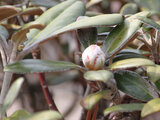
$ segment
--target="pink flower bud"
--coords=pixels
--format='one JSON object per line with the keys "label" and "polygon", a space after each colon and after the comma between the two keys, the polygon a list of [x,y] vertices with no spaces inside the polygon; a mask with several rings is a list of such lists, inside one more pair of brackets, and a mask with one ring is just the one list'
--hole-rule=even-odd
{"label": "pink flower bud", "polygon": [[98,70],[102,68],[103,68],[105,61],[105,55],[101,48],[99,46],[95,45],[90,45],[89,47],[85,49],[82,55],[82,60],[85,67],[91,70]]}

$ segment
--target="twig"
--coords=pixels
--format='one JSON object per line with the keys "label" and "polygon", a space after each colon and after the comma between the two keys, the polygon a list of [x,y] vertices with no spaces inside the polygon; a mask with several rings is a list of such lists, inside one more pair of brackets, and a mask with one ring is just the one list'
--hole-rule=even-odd
{"label": "twig", "polygon": [[99,106],[99,103],[97,103],[92,117],[92,120],[96,120],[98,110]]}
{"label": "twig", "polygon": [[[9,88],[13,73],[7,72],[5,72],[2,86],[0,100],[0,107],[1,107],[3,103]],[[9,62],[10,63],[14,62],[16,60],[17,46],[18,45],[14,44],[13,47],[11,55]]]}
{"label": "twig", "polygon": [[86,120],[91,120],[92,114],[92,110],[88,110]]}
{"label": "twig", "polygon": [[56,106],[54,101],[53,100],[48,88],[47,83],[44,76],[44,73],[38,73],[39,79],[40,79],[40,83],[44,93],[45,97],[46,100],[50,109],[50,110],[54,110],[58,111],[57,107]]}
{"label": "twig", "polygon": [[[45,78],[44,73],[38,73],[38,74],[40,81],[41,86],[44,94],[45,96],[45,98],[48,104],[50,110],[54,110],[58,111],[58,110],[54,101],[52,98],[52,97],[49,91],[47,83]],[[33,58],[36,59],[37,59],[37,51],[36,51],[32,53]]]}

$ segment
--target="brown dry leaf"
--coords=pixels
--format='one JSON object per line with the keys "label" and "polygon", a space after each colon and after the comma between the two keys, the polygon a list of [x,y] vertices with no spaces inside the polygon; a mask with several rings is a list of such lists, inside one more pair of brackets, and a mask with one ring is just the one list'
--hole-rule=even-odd
{"label": "brown dry leaf", "polygon": [[26,9],[20,14],[23,15],[40,15],[44,12],[43,11],[41,8],[37,7],[31,7]]}
{"label": "brown dry leaf", "polygon": [[39,24],[37,23],[36,25],[36,22],[32,22],[31,24],[26,24],[28,25],[24,27],[13,35],[12,38],[12,39],[16,44],[20,44],[24,42],[25,40],[26,42],[27,36],[26,38],[26,33],[28,33],[30,29],[35,28],[42,30],[45,26],[44,24]]}
{"label": "brown dry leaf", "polygon": [[12,16],[16,14],[21,10],[17,8],[12,6],[1,6],[0,9],[0,21],[8,17]]}

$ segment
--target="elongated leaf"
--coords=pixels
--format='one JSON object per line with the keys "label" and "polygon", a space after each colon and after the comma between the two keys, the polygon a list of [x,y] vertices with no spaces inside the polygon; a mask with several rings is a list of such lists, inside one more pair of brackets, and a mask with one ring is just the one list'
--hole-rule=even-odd
{"label": "elongated leaf", "polygon": [[[63,2],[60,4],[56,5],[56,6],[49,9],[45,12],[39,17],[34,21],[24,25],[21,29],[12,36],[12,40],[18,44],[22,43],[22,42],[26,41],[26,34],[29,30],[29,29],[33,28],[42,29],[46,26],[44,25],[48,25],[48,24],[59,16],[60,16],[60,14],[64,13],[64,11],[74,4],[77,1],[75,0],[70,0]],[[79,15],[83,15],[82,14],[78,14],[77,12],[77,16]],[[67,12],[69,12],[68,10]],[[75,11],[76,13],[76,10]],[[64,21],[64,18],[63,19]]]}
{"label": "elongated leaf", "polygon": [[123,92],[135,98],[143,101],[147,101],[152,99],[153,98],[150,91],[148,83],[147,84],[146,80],[144,80],[141,76],[134,72],[128,71],[123,70],[122,72],[122,70],[120,71],[115,72],[114,76],[117,83],[118,88]]}
{"label": "elongated leaf", "polygon": [[159,24],[148,18],[141,16],[136,17],[144,23],[158,30],[160,30],[160,24]]}
{"label": "elongated leaf", "polygon": [[7,65],[4,69],[4,71],[16,73],[22,73],[20,74],[27,73],[31,73],[46,72],[55,72],[67,70],[73,69],[77,69],[81,67],[77,65],[69,62],[60,61],[56,61],[42,60],[26,59],[27,60],[23,60]]}
{"label": "elongated leaf", "polygon": [[4,37],[6,39],[8,39],[9,35],[9,34],[6,28],[0,25],[0,35]]}
{"label": "elongated leaf", "polygon": [[154,65],[156,66],[146,66],[146,70],[148,74],[148,76],[152,79],[150,80],[154,80],[152,81],[155,82],[159,80],[160,80],[160,66],[158,65]]}
{"label": "elongated leaf", "polygon": [[43,11],[41,8],[37,7],[30,7],[25,9],[19,14],[22,15],[40,15],[44,12]]}
{"label": "elongated leaf", "polygon": [[130,3],[126,4],[121,8],[120,13],[124,15],[131,14],[135,14],[138,10],[138,6],[134,3]]}
{"label": "elongated leaf", "polygon": [[148,102],[143,108],[141,113],[141,117],[144,117],[150,114],[160,111],[160,99],[158,98],[156,99],[154,99]]}
{"label": "elongated leaf", "polygon": [[6,5],[8,6],[0,6],[0,21],[6,18],[16,14],[20,11],[18,8],[12,6]]}
{"label": "elongated leaf", "polygon": [[62,119],[62,115],[58,112],[57,111],[53,111],[47,110],[49,111],[44,111],[37,113],[26,119],[24,120],[58,120]]}
{"label": "elongated leaf", "polygon": [[111,55],[115,53],[117,51],[124,47],[135,34],[140,27],[142,23],[137,18],[137,16],[146,16],[150,13],[148,12],[142,12],[135,14],[130,17],[126,18],[124,22],[119,25],[116,26],[110,33],[105,42],[104,46],[103,46],[106,51],[107,54]]}
{"label": "elongated leaf", "polygon": [[112,106],[108,108],[107,107],[104,111],[104,115],[108,115],[109,113],[116,112],[128,112],[137,111],[141,111],[143,107],[145,104],[143,103],[132,103],[128,104],[123,104]]}
{"label": "elongated leaf", "polygon": [[86,5],[87,9],[88,8],[92,6],[101,2],[103,1],[101,0],[90,0]]}
{"label": "elongated leaf", "polygon": [[[124,52],[123,54],[119,54],[114,57],[113,59],[113,63],[116,62],[120,61],[121,60],[129,59],[134,58],[147,58],[145,56],[135,53],[127,53],[125,54]],[[109,59],[105,62],[109,64]]]}
{"label": "elongated leaf", "polygon": [[[84,19],[80,20],[68,25],[66,24],[67,20],[66,22],[62,19],[65,19],[69,16],[64,16],[67,15],[66,13],[63,14],[66,14],[58,17],[63,17],[61,18],[57,18],[56,21],[54,21],[50,24],[40,33],[36,36],[35,37],[33,40],[28,42],[28,44],[26,44],[26,49],[31,47],[38,43],[43,42],[65,32],[77,29],[90,27],[106,25],[110,25],[109,26],[121,23],[123,20],[123,19],[122,15],[118,14],[111,14],[101,15]],[[70,10],[66,12],[68,13],[72,11],[73,14],[73,10],[71,8]],[[75,7],[78,8],[76,7],[78,6],[73,6],[75,10]],[[57,23],[58,21],[60,22],[59,24]],[[64,21],[61,21],[59,20],[63,20]],[[48,32],[49,31],[51,32]]]}
{"label": "elongated leaf", "polygon": [[0,107],[0,111],[2,115],[3,117],[3,115],[7,109],[9,106],[10,108],[10,106],[13,102],[17,96],[21,87],[24,80],[23,78],[20,78],[16,80],[12,85],[8,92],[4,101],[4,104],[3,104],[1,109]]}
{"label": "elongated leaf", "polygon": [[102,90],[104,91],[100,91],[89,95],[85,97],[81,100],[81,104],[85,109],[89,110],[93,108],[96,104],[96,103],[100,101],[100,99],[101,99],[107,94],[112,94],[112,91],[108,90]]}
{"label": "elongated leaf", "polygon": [[77,31],[79,40],[81,44],[84,48],[86,48],[90,45],[92,44],[96,44],[97,40],[97,28],[95,27],[91,28],[89,28],[79,29]]}
{"label": "elongated leaf", "polygon": [[56,5],[61,1],[57,0],[30,0],[30,2],[31,4],[45,7],[52,7]]}
{"label": "elongated leaf", "polygon": [[151,61],[151,60],[143,58],[131,58],[129,59],[121,60],[114,63],[109,66],[111,69],[116,69],[129,68],[143,66],[154,66],[155,65],[154,62]]}
{"label": "elongated leaf", "polygon": [[139,6],[140,5],[142,8],[143,9],[153,11],[160,12],[160,6],[159,8],[160,2],[159,0],[135,0],[136,4],[137,2]]}
{"label": "elongated leaf", "polygon": [[109,71],[105,70],[99,70],[97,71],[89,71],[84,74],[84,78],[87,80],[92,81],[102,81],[106,83],[109,79],[113,78],[113,74]]}
{"label": "elongated leaf", "polygon": [[19,110],[15,112],[10,116],[9,117],[2,119],[5,120],[25,120],[25,118],[29,117],[31,114],[24,110]]}

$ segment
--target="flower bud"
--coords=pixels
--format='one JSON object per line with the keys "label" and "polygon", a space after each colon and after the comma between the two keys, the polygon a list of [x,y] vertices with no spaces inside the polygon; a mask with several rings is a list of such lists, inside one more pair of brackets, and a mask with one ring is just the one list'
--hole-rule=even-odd
{"label": "flower bud", "polygon": [[82,60],[85,67],[91,70],[98,70],[102,68],[103,68],[105,61],[105,55],[101,48],[99,46],[95,45],[90,45],[89,47],[85,49],[82,55]]}

